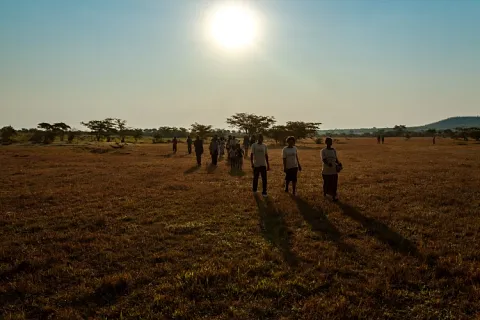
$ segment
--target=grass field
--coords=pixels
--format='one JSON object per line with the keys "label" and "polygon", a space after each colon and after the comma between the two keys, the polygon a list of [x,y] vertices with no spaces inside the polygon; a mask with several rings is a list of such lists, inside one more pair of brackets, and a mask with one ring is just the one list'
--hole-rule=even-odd
{"label": "grass field", "polygon": [[48,146],[4,146],[0,150],[0,319],[80,319],[84,318],[209,319],[465,319],[480,317],[480,144],[442,139],[433,147],[429,138],[408,141],[389,139],[386,145],[377,145],[374,139],[344,139],[335,146],[344,165],[339,187],[340,202],[336,204],[324,199],[321,193],[321,165],[318,145],[306,145],[298,151],[304,171],[299,174],[298,197],[294,198],[283,193],[280,148],[270,148],[269,199],[256,199],[251,192],[251,170],[244,165],[245,174],[229,175],[229,168],[224,161],[215,169],[205,166],[196,169],[194,156],[185,155],[186,145],[180,143],[178,155],[170,155],[170,145],[131,145],[117,150],[104,145]]}

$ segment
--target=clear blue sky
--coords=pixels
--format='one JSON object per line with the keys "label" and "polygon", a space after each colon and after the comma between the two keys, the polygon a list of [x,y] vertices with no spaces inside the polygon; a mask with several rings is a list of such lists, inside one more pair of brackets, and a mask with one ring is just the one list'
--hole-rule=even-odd
{"label": "clear blue sky", "polygon": [[225,118],[238,111],[275,116],[279,122],[294,120],[316,121],[324,123],[323,128],[379,127],[399,124],[418,125],[457,115],[478,115],[480,111],[480,0],[374,0],[331,0],[255,0],[250,3],[261,20],[261,35],[255,47],[240,54],[234,54],[218,50],[203,35],[205,13],[220,1],[196,0],[0,0],[0,126],[33,127],[40,122],[64,122],[81,129],[80,121],[110,117],[124,118],[134,127],[187,126],[194,122],[226,127]]}

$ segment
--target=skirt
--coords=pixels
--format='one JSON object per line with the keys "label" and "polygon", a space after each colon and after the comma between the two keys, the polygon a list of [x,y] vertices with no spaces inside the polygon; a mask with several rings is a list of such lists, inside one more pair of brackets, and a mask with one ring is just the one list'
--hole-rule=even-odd
{"label": "skirt", "polygon": [[338,174],[332,174],[328,175],[322,174],[323,180],[323,190],[324,194],[327,194],[333,196],[331,197],[336,197],[337,193],[338,181]]}

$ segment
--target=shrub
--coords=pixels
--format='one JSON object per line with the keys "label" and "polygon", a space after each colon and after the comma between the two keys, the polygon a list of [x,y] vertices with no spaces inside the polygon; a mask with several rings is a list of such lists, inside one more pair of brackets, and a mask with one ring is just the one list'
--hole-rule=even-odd
{"label": "shrub", "polygon": [[318,144],[323,144],[324,143],[322,138],[320,137],[319,137],[315,139],[315,143]]}

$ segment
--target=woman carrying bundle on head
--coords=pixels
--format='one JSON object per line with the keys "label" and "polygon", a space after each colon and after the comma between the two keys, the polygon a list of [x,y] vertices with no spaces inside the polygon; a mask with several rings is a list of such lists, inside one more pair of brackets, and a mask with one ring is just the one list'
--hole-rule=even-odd
{"label": "woman carrying bundle on head", "polygon": [[321,155],[323,166],[322,170],[323,184],[323,192],[325,197],[328,195],[332,196],[334,202],[338,201],[337,195],[338,179],[338,174],[342,169],[342,165],[338,159],[336,151],[332,146],[334,141],[329,137],[325,139],[326,147],[321,150]]}

